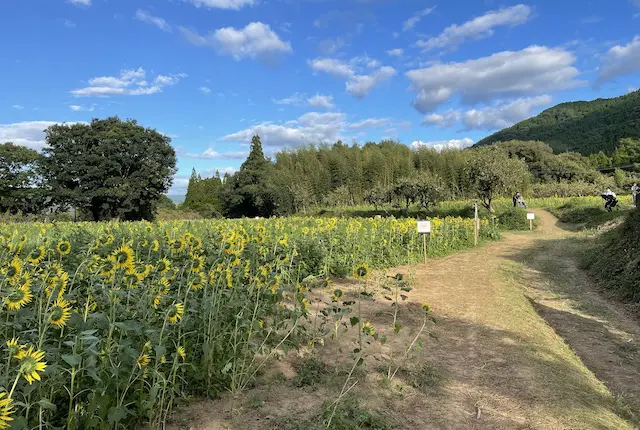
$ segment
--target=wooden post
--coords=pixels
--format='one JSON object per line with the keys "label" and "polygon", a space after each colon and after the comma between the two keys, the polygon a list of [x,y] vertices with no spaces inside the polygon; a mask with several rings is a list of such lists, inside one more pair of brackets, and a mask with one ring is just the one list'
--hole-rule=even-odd
{"label": "wooden post", "polygon": [[422,234],[423,240],[423,249],[424,259],[425,265],[427,262],[427,256],[426,239],[426,234]]}
{"label": "wooden post", "polygon": [[530,231],[532,231],[532,226],[533,220],[531,219],[529,219],[530,225]]}
{"label": "wooden post", "polygon": [[478,205],[476,200],[474,200],[474,246],[477,246],[479,233]]}

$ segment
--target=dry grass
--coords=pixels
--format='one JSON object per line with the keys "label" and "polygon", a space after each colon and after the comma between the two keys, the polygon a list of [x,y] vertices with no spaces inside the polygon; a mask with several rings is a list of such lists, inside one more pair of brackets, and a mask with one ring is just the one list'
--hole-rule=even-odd
{"label": "dry grass", "polygon": [[[562,239],[572,234],[559,229],[554,218],[543,212],[538,212],[542,225],[537,233],[508,234],[502,242],[431,261],[426,265],[396,269],[401,272],[415,271],[416,282],[408,300],[399,307],[399,315],[405,327],[395,337],[389,333],[392,319],[389,305],[379,288],[374,292],[375,301],[364,302],[363,313],[381,332],[386,330],[390,342],[386,345],[373,344],[369,349],[365,367],[357,376],[359,381],[345,404],[344,420],[333,424],[348,422],[354,428],[449,429],[636,429],[630,418],[635,406],[621,401],[587,367],[591,369],[617,393],[628,396],[634,381],[622,378],[622,373],[605,371],[611,366],[610,356],[588,353],[594,334],[589,323],[606,321],[614,328],[629,335],[632,341],[624,343],[616,336],[603,336],[597,339],[601,352],[613,347],[619,357],[630,357],[623,368],[634,365],[637,373],[637,321],[627,318],[619,319],[591,304],[589,321],[578,320],[581,310],[562,288],[572,282],[585,288],[592,288],[583,274],[564,265],[540,267],[535,257],[548,252],[547,245],[552,242],[559,254],[552,259],[560,261]],[[339,392],[351,363],[346,354],[353,348],[354,334],[352,330],[314,351],[291,352],[263,375],[254,388],[237,397],[225,396],[221,399],[196,402],[178,412],[169,429],[322,429],[323,411]],[[397,356],[413,338],[423,321],[418,304],[425,301],[431,305],[438,323],[432,330],[440,340],[424,337],[425,348],[411,356],[392,382],[388,382],[383,373],[387,357],[393,352]],[[306,366],[309,353],[324,361],[324,366]],[[571,314],[571,318],[558,318],[545,308]],[[604,299],[593,293],[602,309],[611,310]],[[317,299],[328,303],[328,293],[318,292]],[[556,285],[553,278],[567,280]],[[315,382],[299,385],[301,379]],[[296,377],[306,371],[309,378]],[[353,285],[341,285],[346,291]]]}

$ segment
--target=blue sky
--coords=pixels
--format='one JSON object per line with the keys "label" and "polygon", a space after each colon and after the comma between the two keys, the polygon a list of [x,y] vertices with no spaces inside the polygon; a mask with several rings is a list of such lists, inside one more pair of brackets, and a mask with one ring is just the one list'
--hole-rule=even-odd
{"label": "blue sky", "polygon": [[542,0],[534,1],[456,0],[21,0],[0,4],[0,59],[0,139],[41,149],[44,128],[54,123],[84,121],[112,115],[133,118],[170,136],[178,154],[178,171],[172,193],[183,194],[192,167],[204,175],[237,169],[245,157],[252,134],[260,134],[267,155],[286,147],[322,142],[396,139],[408,145],[467,146],[492,132],[535,114],[560,102],[618,96],[640,87],[640,0]]}

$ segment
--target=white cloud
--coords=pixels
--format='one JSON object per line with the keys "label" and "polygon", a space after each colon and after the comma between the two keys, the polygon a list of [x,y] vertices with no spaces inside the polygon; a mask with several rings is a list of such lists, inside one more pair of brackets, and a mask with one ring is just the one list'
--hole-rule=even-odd
{"label": "white cloud", "polygon": [[376,86],[394,76],[396,72],[394,68],[389,66],[384,66],[374,73],[367,75],[356,75],[346,83],[346,90],[351,94],[357,98],[363,98],[368,95],[371,90]]}
{"label": "white cloud", "polygon": [[327,109],[331,109],[335,108],[333,101],[333,96],[316,94],[307,100],[308,104],[313,107],[319,107]]}
{"label": "white cloud", "polygon": [[84,107],[80,105],[70,105],[69,108],[73,111],[94,111],[95,107],[93,106],[88,107]]}
{"label": "white cloud", "polygon": [[403,31],[407,31],[413,29],[419,22],[422,18],[430,14],[436,7],[427,8],[422,10],[418,12],[408,19],[403,23]]}
{"label": "white cloud", "polygon": [[171,26],[167,22],[165,19],[152,15],[145,11],[140,9],[138,9],[135,14],[135,18],[143,22],[154,25],[160,29],[167,32],[171,32],[172,30]]}
{"label": "white cloud", "polygon": [[419,140],[411,142],[411,146],[416,149],[421,147],[428,148],[432,149],[439,152],[443,150],[448,150],[463,149],[472,146],[475,142],[471,139],[467,137],[461,139],[454,139],[442,141],[423,141]]}
{"label": "white cloud", "polygon": [[246,6],[252,6],[257,2],[254,0],[184,0],[197,7],[214,8],[223,9],[238,10]]}
{"label": "white cloud", "polygon": [[223,152],[223,153],[216,151],[212,148],[207,148],[204,152],[200,153],[187,153],[183,156],[190,158],[203,159],[240,159],[248,157],[248,152],[244,151],[230,152]]}
{"label": "white cloud", "polygon": [[74,96],[99,96],[122,95],[147,95],[161,92],[162,88],[173,85],[186,76],[185,74],[168,75],[157,75],[151,85],[146,79],[146,71],[141,67],[137,69],[125,70],[120,71],[120,76],[116,77],[107,76],[91,78],[89,81],[89,86],[71,91]]}
{"label": "white cloud", "polygon": [[211,93],[211,89],[209,87],[203,86],[199,88],[199,92],[200,91],[203,93],[207,94]]}
{"label": "white cloud", "polygon": [[391,56],[400,57],[403,55],[404,51],[404,50],[400,48],[396,48],[396,49],[387,50],[386,53]]}
{"label": "white cloud", "polygon": [[376,60],[370,59],[367,57],[354,57],[349,65],[337,59],[325,58],[317,58],[308,62],[311,68],[317,72],[323,72],[346,80],[346,91],[358,98],[364,98],[375,87],[394,76],[396,72],[394,68],[389,66],[384,66],[368,74],[358,74],[358,66],[365,66],[371,68],[379,67],[380,63]]}
{"label": "white cloud", "polygon": [[330,55],[333,54],[341,49],[346,46],[346,40],[342,37],[338,37],[334,39],[326,39],[319,42],[317,47],[320,52],[326,55]]}
{"label": "white cloud", "polygon": [[18,110],[23,110],[24,108],[24,106],[18,104],[14,104],[13,106],[12,104],[12,108]]}
{"label": "white cloud", "polygon": [[92,0],[68,0],[69,3],[79,6],[91,6],[92,2]]}
{"label": "white cloud", "polygon": [[451,127],[458,121],[459,121],[461,116],[460,111],[451,109],[441,114],[435,113],[426,116],[422,123],[429,125],[434,125],[443,128],[447,128]]}
{"label": "white cloud", "polygon": [[[25,146],[37,150],[42,149],[45,145],[45,135],[44,130],[53,125],[60,124],[60,122],[52,121],[25,121],[23,122],[8,124],[0,124],[0,143],[8,142],[12,142],[15,144]],[[65,123],[68,124],[74,124],[75,122]]]}
{"label": "white cloud", "polygon": [[297,92],[292,95],[288,97],[281,99],[272,99],[273,103],[283,105],[300,105],[304,103],[305,95]]}
{"label": "white cloud", "polygon": [[453,24],[445,29],[439,36],[430,38],[425,41],[418,41],[417,46],[427,50],[441,48],[458,46],[468,39],[479,39],[488,37],[492,35],[494,27],[505,26],[513,27],[525,23],[530,17],[532,12],[531,7],[521,4],[507,8],[488,12],[484,15],[475,18],[460,25]]}
{"label": "white cloud", "polygon": [[617,45],[611,48],[604,57],[599,71],[599,75],[597,83],[602,83],[620,76],[626,76],[640,71],[640,36],[635,36],[633,40],[626,45]]}
{"label": "white cloud", "polygon": [[569,52],[560,48],[550,48],[542,46],[532,46],[519,51],[505,51],[483,58],[456,63],[437,64],[423,69],[411,70],[405,73],[412,83],[412,89],[418,94],[413,104],[420,112],[427,112],[447,101],[456,93],[460,96],[463,103],[487,102],[497,98],[541,94],[570,88],[583,84],[575,79],[579,71],[574,67],[575,57]]}
{"label": "white cloud", "polygon": [[479,109],[473,109],[465,112],[462,116],[462,121],[467,129],[481,129],[492,130],[505,128],[513,125],[532,116],[532,111],[537,108],[548,106],[552,101],[552,97],[548,95],[543,95],[538,97],[526,98],[520,98],[514,101],[507,103],[503,103]]}
{"label": "white cloud", "polygon": [[197,46],[213,47],[219,54],[232,56],[236,60],[240,60],[244,58],[257,58],[263,60],[271,60],[280,55],[292,52],[291,43],[282,40],[268,25],[260,22],[253,22],[240,29],[229,27],[221,28],[205,36],[200,35],[196,32],[184,27],[180,27],[180,31],[189,42]]}
{"label": "white cloud", "polygon": [[391,118],[370,118],[361,121],[349,124],[348,127],[349,129],[353,129],[374,128],[381,127],[389,125],[391,122]]}

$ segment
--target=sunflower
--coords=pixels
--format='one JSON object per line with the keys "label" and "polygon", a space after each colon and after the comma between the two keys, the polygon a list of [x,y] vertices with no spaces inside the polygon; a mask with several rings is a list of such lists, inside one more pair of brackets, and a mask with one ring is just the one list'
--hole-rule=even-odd
{"label": "sunflower", "polygon": [[156,309],[160,306],[162,297],[161,295],[155,295],[153,299],[153,305],[154,309]]}
{"label": "sunflower", "polygon": [[71,244],[67,241],[62,241],[58,243],[56,247],[59,254],[62,255],[68,255],[71,251]]}
{"label": "sunflower", "polygon": [[190,283],[190,287],[195,290],[197,290],[201,289],[206,282],[206,277],[204,273],[202,272],[197,272],[199,273],[195,274],[195,279],[193,279]]}
{"label": "sunflower", "polygon": [[51,313],[49,319],[50,323],[60,328],[66,325],[70,317],[71,313],[71,306],[62,296],[58,296],[51,309]]}
{"label": "sunflower", "polygon": [[153,240],[151,248],[151,251],[156,252],[159,250],[159,241],[157,240]]}
{"label": "sunflower", "polygon": [[18,310],[27,304],[31,302],[33,296],[31,291],[28,286],[23,285],[19,287],[15,287],[11,289],[6,299],[7,306],[11,310]]}
{"label": "sunflower", "polygon": [[363,263],[355,267],[354,271],[353,272],[354,276],[359,279],[365,279],[369,273],[369,268],[367,264]]}
{"label": "sunflower", "polygon": [[177,304],[172,305],[167,314],[167,319],[169,323],[175,323],[179,322],[182,318],[184,311],[184,305],[180,303],[175,303]]}
{"label": "sunflower", "polygon": [[171,264],[169,260],[165,258],[159,260],[156,266],[156,269],[159,273],[164,274],[168,272],[171,268]]}
{"label": "sunflower", "polygon": [[202,256],[192,256],[191,265],[191,271],[194,273],[198,273],[203,269],[204,265],[204,257]]}
{"label": "sunflower", "polygon": [[62,271],[60,274],[49,277],[47,280],[46,290],[47,296],[51,296],[57,288],[58,294],[64,294],[68,283],[68,273]]}
{"label": "sunflower", "polygon": [[117,267],[117,263],[115,257],[113,256],[108,256],[104,261],[102,267],[100,271],[100,275],[106,278],[111,278],[115,273]]}
{"label": "sunflower", "polygon": [[9,355],[17,358],[18,354],[25,349],[25,346],[19,343],[19,338],[15,337],[11,339],[6,341],[6,344],[9,350]]}
{"label": "sunflower", "polygon": [[116,268],[119,269],[132,270],[134,265],[134,252],[132,248],[131,248],[123,242],[120,248],[114,251],[111,255],[115,258],[116,264]]}
{"label": "sunflower", "polygon": [[20,361],[19,373],[31,384],[35,380],[40,380],[40,374],[37,372],[43,372],[48,365],[43,360],[45,352],[38,350],[34,350],[32,345],[28,349],[20,352],[17,357]]}
{"label": "sunflower", "polygon": [[0,393],[0,429],[5,429],[10,427],[10,422],[14,420],[11,416],[14,412],[12,404],[12,398],[6,398],[6,392],[2,392],[4,393]]}
{"label": "sunflower", "polygon": [[15,281],[19,278],[22,273],[23,263],[18,256],[14,256],[14,257],[9,264],[7,268],[4,269],[5,276],[11,281]]}
{"label": "sunflower", "polygon": [[138,367],[141,369],[144,367],[148,366],[148,365],[150,362],[150,357],[148,354],[144,353],[143,353],[137,358],[136,362]]}
{"label": "sunflower", "polygon": [[34,266],[37,266],[44,258],[46,254],[46,252],[45,247],[41,245],[41,246],[33,250],[29,255],[27,259],[30,264]]}
{"label": "sunflower", "polygon": [[184,248],[184,242],[180,239],[174,239],[169,242],[169,246],[170,250],[172,253],[176,253],[181,252]]}
{"label": "sunflower", "polygon": [[178,346],[177,349],[177,353],[180,358],[184,361],[186,360],[186,354],[184,346]]}

